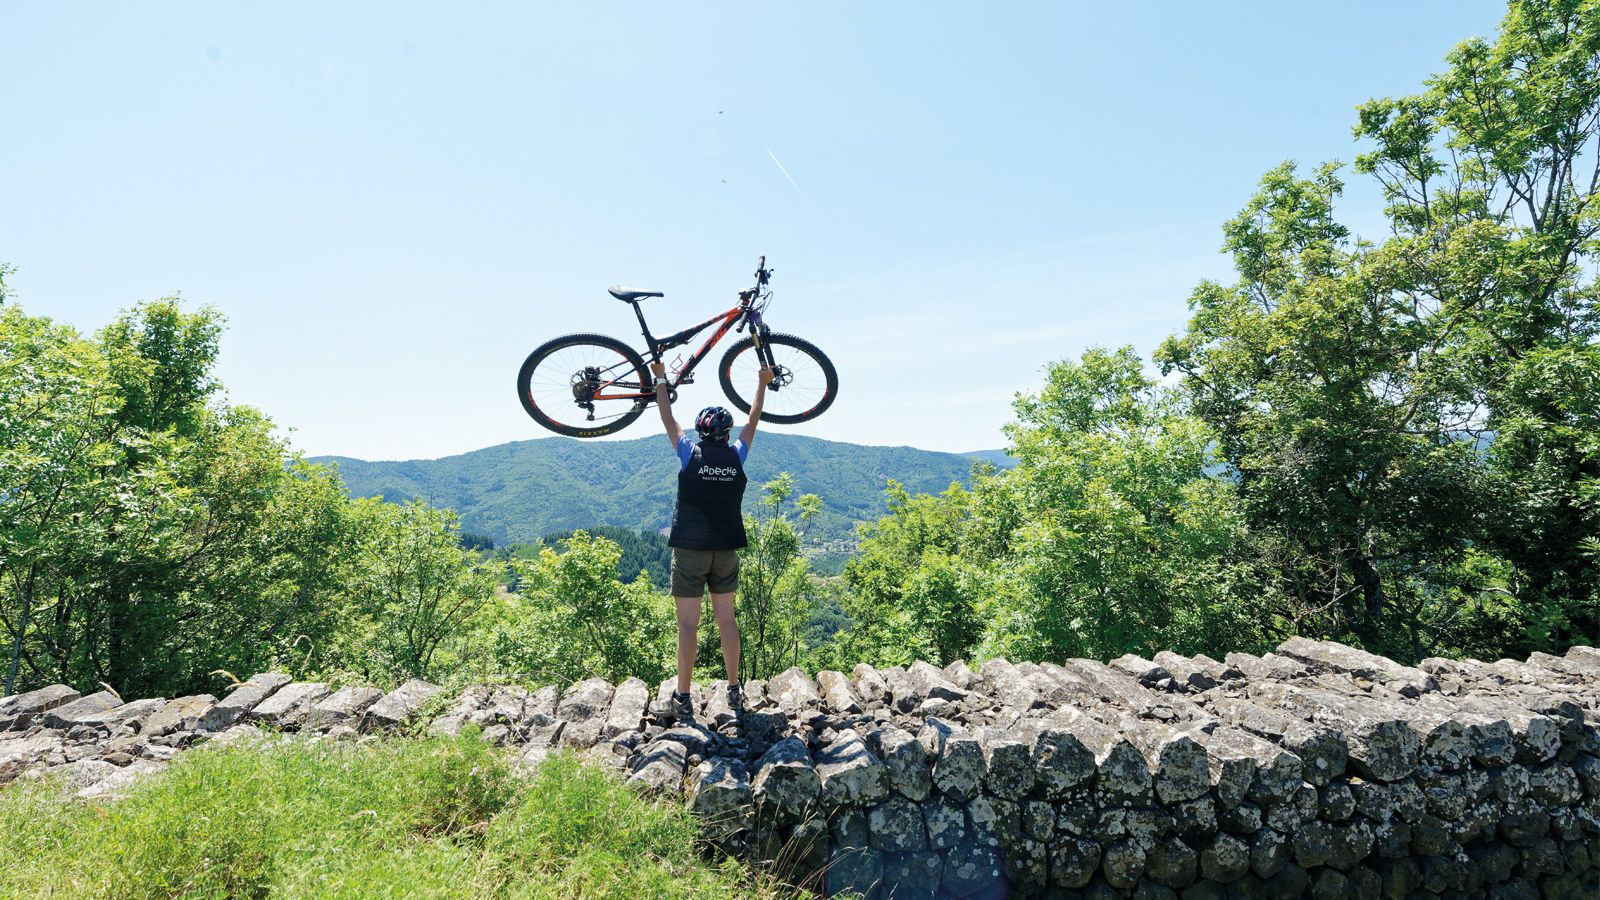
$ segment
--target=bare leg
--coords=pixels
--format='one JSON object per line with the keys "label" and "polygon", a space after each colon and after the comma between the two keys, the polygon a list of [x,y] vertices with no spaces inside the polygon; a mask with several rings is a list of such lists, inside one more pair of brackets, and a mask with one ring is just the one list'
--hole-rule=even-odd
{"label": "bare leg", "polygon": [[692,672],[697,650],[697,632],[701,616],[703,597],[675,597],[678,626],[677,659],[677,692],[684,694],[690,693]]}
{"label": "bare leg", "polygon": [[727,593],[711,593],[713,612],[718,629],[728,682],[732,685],[738,685],[741,647],[740,636],[735,620],[735,592]]}

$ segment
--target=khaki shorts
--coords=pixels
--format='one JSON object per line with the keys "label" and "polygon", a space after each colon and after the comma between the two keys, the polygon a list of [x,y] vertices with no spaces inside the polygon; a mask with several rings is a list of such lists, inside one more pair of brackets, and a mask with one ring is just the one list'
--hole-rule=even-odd
{"label": "khaki shorts", "polygon": [[676,597],[701,597],[709,585],[711,593],[730,593],[738,590],[739,556],[737,550],[701,550],[673,548],[671,571],[672,594]]}

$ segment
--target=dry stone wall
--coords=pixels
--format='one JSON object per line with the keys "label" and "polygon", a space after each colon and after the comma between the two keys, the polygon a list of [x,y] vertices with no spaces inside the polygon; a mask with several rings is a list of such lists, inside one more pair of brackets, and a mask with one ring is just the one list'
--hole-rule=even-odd
{"label": "dry stone wall", "polygon": [[[1120,658],[1112,662],[930,664],[809,674],[797,669],[746,686],[746,712],[729,709],[723,683],[695,687],[696,720],[667,727],[646,720],[647,703],[671,687],[592,679],[560,689],[478,685],[449,700],[429,729],[450,734],[472,724],[530,765],[563,748],[615,769],[642,792],[679,797],[700,820],[709,844],[835,894],[852,891],[880,900],[1021,897],[1189,900],[1310,897],[1319,900],[1600,897],[1600,651],[1579,646],[1562,657],[1537,654],[1525,662],[1429,659],[1414,669],[1340,644],[1293,639],[1266,656]],[[111,793],[195,743],[254,732],[261,725],[335,740],[393,728],[410,720],[438,687],[413,681],[390,693],[259,675],[225,695],[125,702],[104,691],[86,696],[60,685],[0,701],[0,782],[61,769],[86,796]]]}

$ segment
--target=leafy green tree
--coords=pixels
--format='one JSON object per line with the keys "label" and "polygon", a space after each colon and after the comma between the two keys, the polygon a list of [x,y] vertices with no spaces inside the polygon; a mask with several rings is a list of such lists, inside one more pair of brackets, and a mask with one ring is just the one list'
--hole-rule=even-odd
{"label": "leafy green tree", "polygon": [[560,549],[545,547],[522,578],[523,595],[507,604],[502,619],[493,625],[496,656],[504,667],[550,681],[572,681],[598,676],[617,682],[633,675],[654,682],[668,675],[676,633],[675,614],[669,600],[658,595],[644,579],[624,584],[616,569],[621,552],[615,543],[580,530],[562,542]]}
{"label": "leafy green tree", "polygon": [[1203,283],[1190,300],[1195,314],[1186,333],[1168,340],[1158,355],[1167,371],[1181,371],[1195,412],[1214,427],[1221,455],[1235,475],[1245,514],[1268,553],[1281,593],[1296,599],[1295,630],[1320,637],[1406,635],[1401,655],[1416,656],[1432,594],[1413,577],[1422,571],[1461,563],[1472,546],[1474,514],[1485,487],[1477,476],[1475,442],[1452,421],[1454,390],[1434,364],[1449,337],[1404,288],[1409,270],[1400,248],[1350,244],[1346,230],[1333,219],[1333,200],[1343,188],[1330,165],[1302,180],[1288,163],[1265,176],[1260,193],[1224,230],[1241,278],[1233,286]]}
{"label": "leafy green tree", "polygon": [[1522,634],[1484,634],[1479,641],[1516,641],[1518,652],[1600,639],[1600,564],[1582,549],[1600,533],[1600,316],[1593,267],[1600,224],[1595,198],[1600,179],[1600,6],[1591,0],[1515,0],[1493,40],[1469,39],[1450,52],[1447,71],[1430,79],[1424,93],[1362,105],[1356,135],[1376,142],[1376,150],[1357,158],[1356,170],[1376,176],[1386,192],[1394,235],[1384,248],[1405,260],[1406,290],[1443,336],[1435,367],[1469,417],[1473,434],[1494,437],[1487,458],[1495,490],[1484,498],[1482,547],[1508,564],[1508,577],[1493,589],[1509,599]]}
{"label": "leafy green tree", "polygon": [[988,626],[978,656],[1001,654],[1033,659],[1085,656],[1102,658],[1167,649],[1189,653],[1256,647],[1281,624],[1272,593],[1260,583],[1231,481],[1207,476],[1217,436],[1188,412],[1181,393],[1160,387],[1143,374],[1141,360],[1127,346],[1113,353],[1093,347],[1079,360],[1049,365],[1040,393],[1020,395],[1014,405],[1018,421],[1008,428],[1016,468],[981,480],[975,490],[965,554],[968,561],[995,560],[999,583],[985,590],[992,598],[978,608]]}
{"label": "leafy green tree", "polygon": [[[616,526],[601,525],[586,530],[593,536],[603,537],[617,545],[621,553],[617,566],[618,575],[627,584],[643,576],[661,592],[670,588],[670,569],[672,552],[666,535],[656,531],[644,530],[636,531]],[[574,535],[575,531],[564,531],[544,536],[541,543],[548,546],[556,546]],[[517,551],[531,557],[537,555],[538,548],[519,544],[523,550]]]}
{"label": "leafy green tree", "polygon": [[138,305],[102,330],[97,338],[123,402],[115,416],[120,425],[150,434],[173,432],[184,438],[194,438],[210,421],[211,410],[206,401],[220,387],[210,373],[216,360],[223,323],[222,315],[211,306],[203,306],[195,313],[184,313],[176,297]]}
{"label": "leafy green tree", "polygon": [[10,649],[5,684],[7,696],[15,691],[21,665],[26,658],[31,672],[54,670],[40,645],[36,611],[71,585],[71,574],[81,567],[83,557],[95,555],[101,536],[94,522],[124,489],[118,480],[104,477],[118,456],[108,419],[117,407],[117,398],[110,385],[105,362],[94,346],[70,329],[43,318],[27,317],[19,307],[0,310],[0,578],[7,603],[0,607]]}
{"label": "leafy green tree", "polygon": [[[4,501],[0,505],[0,616],[15,665],[7,670],[11,691],[55,680],[87,686],[104,681],[126,694],[142,696],[212,687],[204,673],[217,668],[252,670],[266,665],[300,633],[315,640],[328,628],[331,573],[338,562],[343,490],[329,470],[294,464],[268,420],[252,409],[212,403],[210,376],[192,374],[213,364],[215,311],[183,312],[171,300],[127,312],[96,341],[10,306],[0,321],[0,428],[7,429]],[[129,413],[128,395],[145,398],[137,415]]]}
{"label": "leafy green tree", "polygon": [[351,503],[356,547],[347,564],[343,587],[349,598],[348,620],[342,625],[336,657],[339,663],[378,680],[396,680],[406,677],[430,678],[451,667],[439,656],[467,630],[473,619],[493,598],[504,566],[480,566],[477,552],[461,546],[457,514],[414,500],[400,506],[369,498]]}
{"label": "leafy green tree", "polygon": [[968,655],[983,636],[984,626],[978,608],[989,585],[981,567],[964,562],[960,556],[969,514],[970,493],[955,483],[940,495],[912,494],[892,479],[887,488],[890,515],[860,528],[860,550],[845,566],[844,581],[848,589],[842,603],[852,625],[837,636],[841,666],[857,660],[880,665],[906,665],[919,658],[943,664]]}
{"label": "leafy green tree", "polygon": [[1213,426],[1237,481],[1251,531],[1274,559],[1282,592],[1297,599],[1296,630],[1366,643],[1403,658],[1462,651],[1503,655],[1597,636],[1595,561],[1581,550],[1598,533],[1592,488],[1600,474],[1596,421],[1600,367],[1593,277],[1595,172],[1579,176],[1600,145],[1600,8],[1591,2],[1531,0],[1511,3],[1497,39],[1460,44],[1423,95],[1365,103],[1355,135],[1377,144],[1355,167],[1378,178],[1388,198],[1392,235],[1380,244],[1352,241],[1331,210],[1342,187],[1331,165],[1302,180],[1288,164],[1268,174],[1248,208],[1224,228],[1240,279],[1233,285],[1202,284],[1191,297],[1192,321],[1157,354],[1166,370],[1182,373],[1196,413]]}
{"label": "leafy green tree", "polygon": [[[741,680],[766,679],[800,662],[803,628],[822,593],[801,552],[801,542],[808,524],[821,508],[821,499],[815,495],[795,496],[795,481],[788,473],[766,483],[755,514],[744,519],[749,545],[740,551],[740,584],[736,602],[736,618],[741,632]],[[709,671],[721,671],[720,646],[713,628],[703,631],[696,658]],[[792,519],[787,505],[793,500],[799,520]]]}

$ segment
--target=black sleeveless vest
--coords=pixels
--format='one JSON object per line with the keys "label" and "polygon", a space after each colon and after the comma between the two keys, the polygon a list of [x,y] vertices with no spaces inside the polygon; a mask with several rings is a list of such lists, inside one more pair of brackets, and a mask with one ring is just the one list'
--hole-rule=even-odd
{"label": "black sleeveless vest", "polygon": [[700,441],[696,446],[689,462],[678,475],[679,489],[668,545],[675,548],[702,550],[731,550],[747,547],[747,538],[742,519],[742,499],[747,479],[737,452],[725,442]]}

